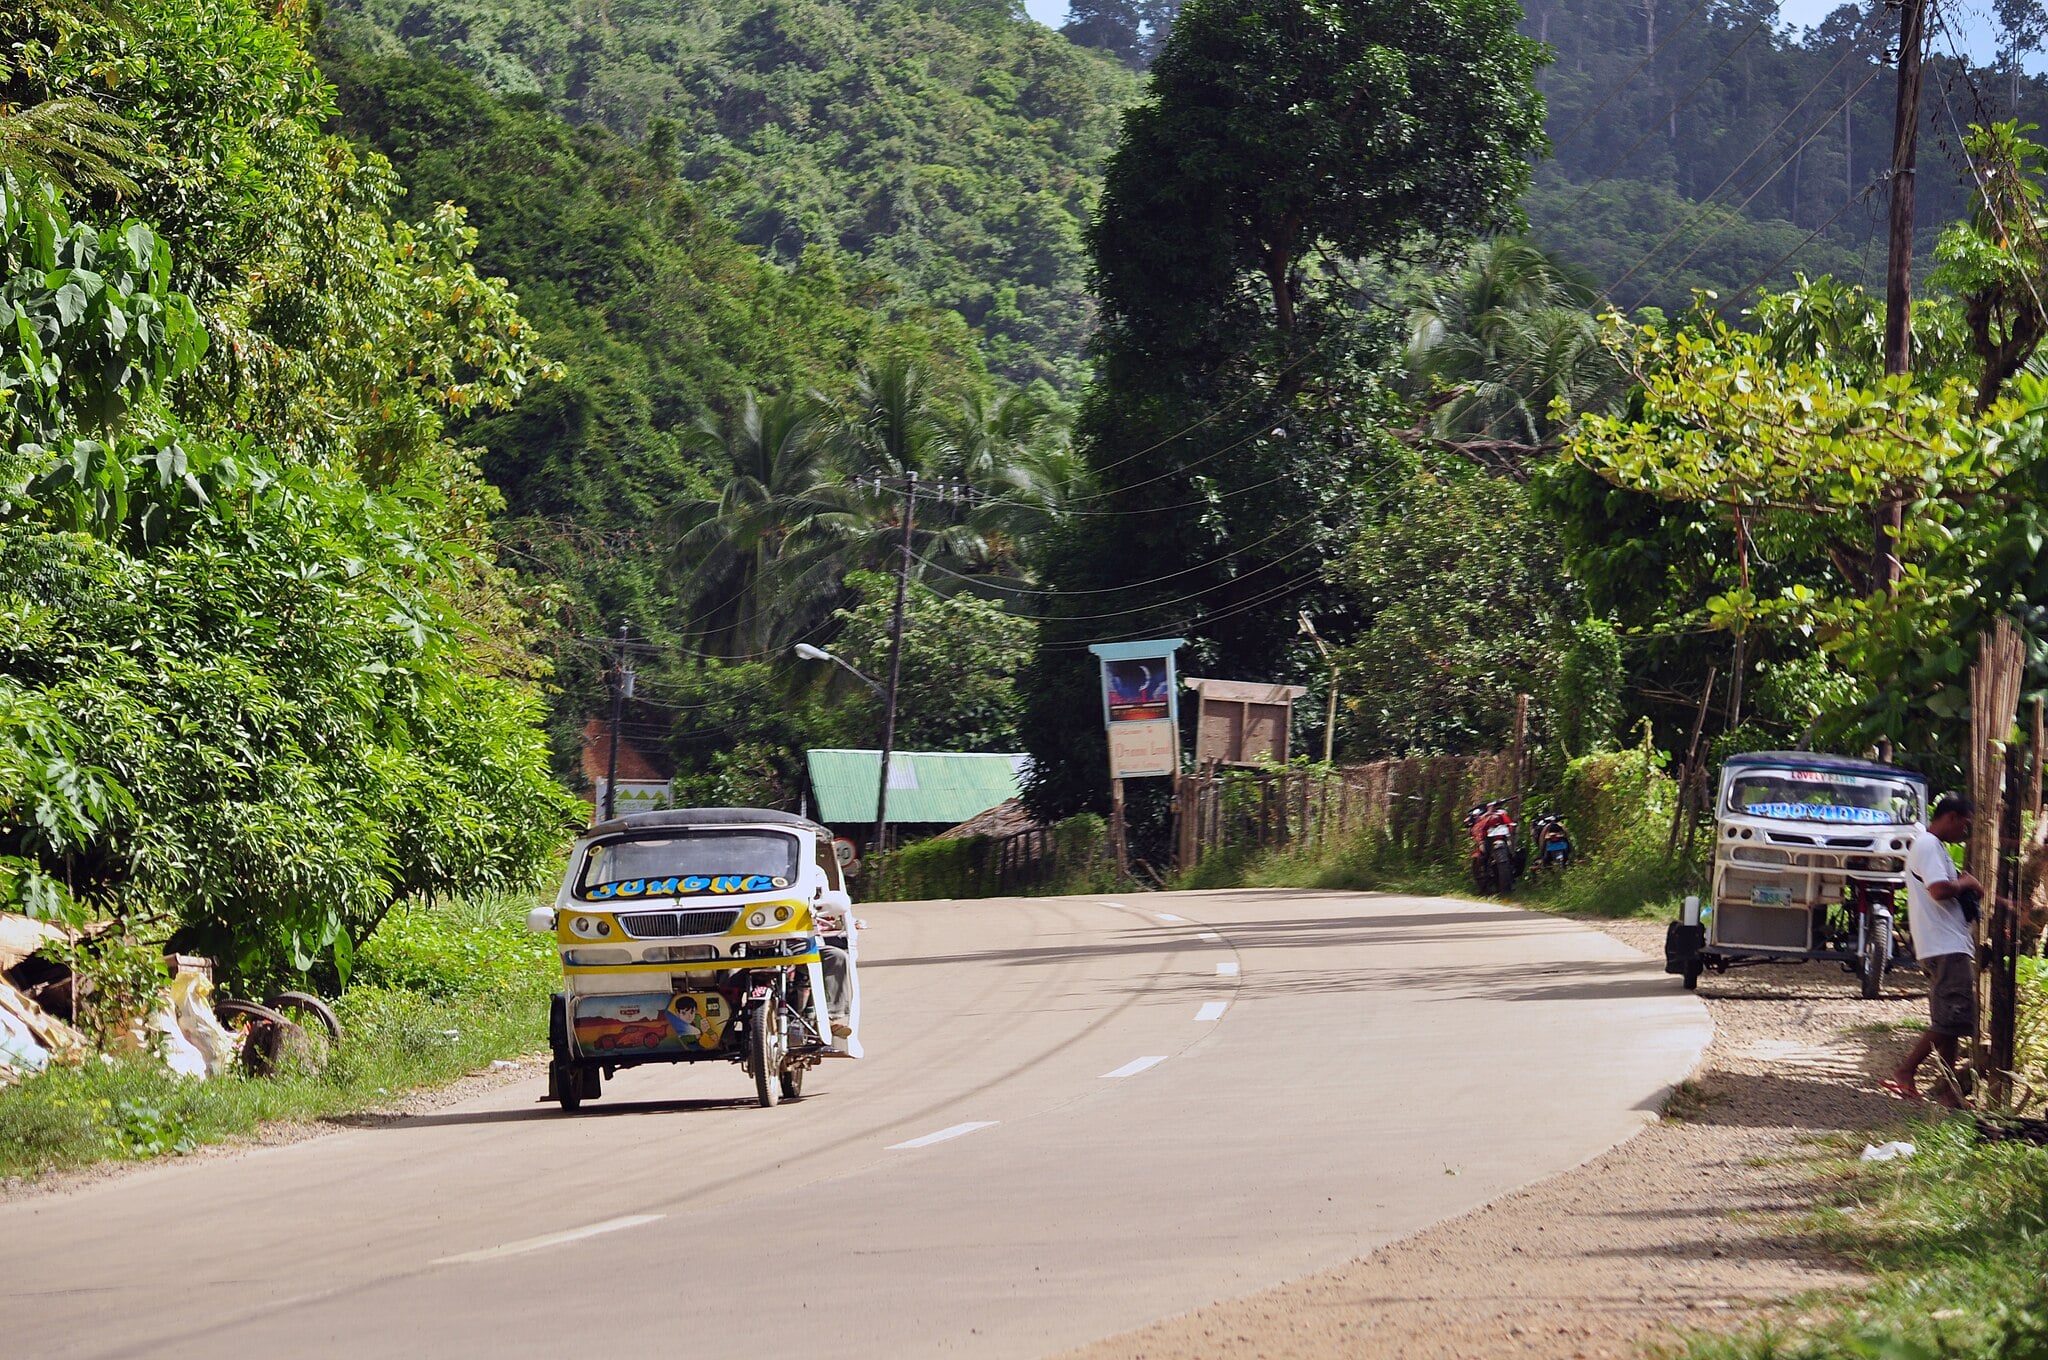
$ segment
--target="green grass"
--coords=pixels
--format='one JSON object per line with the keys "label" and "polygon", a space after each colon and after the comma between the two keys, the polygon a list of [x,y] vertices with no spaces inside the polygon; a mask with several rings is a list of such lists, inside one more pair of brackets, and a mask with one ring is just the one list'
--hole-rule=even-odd
{"label": "green grass", "polygon": [[1757,1325],[1732,1335],[1690,1337],[1669,1353],[1691,1360],[1833,1360],[1834,1356],[1898,1360],[2035,1360],[2048,1355],[2048,1150],[2019,1143],[1982,1144],[1967,1123],[1952,1121],[1919,1127],[1903,1136],[1919,1149],[1912,1159],[1879,1164],[1845,1161],[1827,1169],[1841,1179],[1835,1202],[1809,1225],[1820,1244],[1865,1266],[1875,1276],[1870,1288],[1851,1296],[1807,1303],[1794,1320]]}
{"label": "green grass", "polygon": [[0,1179],[28,1177],[103,1161],[168,1155],[254,1131],[263,1122],[340,1116],[378,1106],[405,1092],[439,1084],[507,1058],[545,1049],[547,998],[556,982],[552,943],[523,929],[524,900],[498,900],[395,912],[360,949],[353,985],[334,1003],[346,1035],[323,1073],[262,1078],[233,1074],[202,1082],[178,1079],[147,1058],[55,1069],[0,1092]]}

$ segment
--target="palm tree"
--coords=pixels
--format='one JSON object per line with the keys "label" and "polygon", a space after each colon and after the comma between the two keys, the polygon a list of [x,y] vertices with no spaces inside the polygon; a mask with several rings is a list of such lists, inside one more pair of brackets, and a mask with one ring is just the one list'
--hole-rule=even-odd
{"label": "palm tree", "polygon": [[845,534],[846,488],[832,461],[832,448],[815,399],[785,396],[762,402],[749,390],[735,414],[725,421],[710,413],[700,419],[692,443],[728,471],[716,495],[685,504],[676,514],[672,569],[679,578],[693,630],[704,639],[703,651],[730,658],[773,656],[830,610],[837,599]]}
{"label": "palm tree", "polygon": [[1611,399],[1621,388],[1620,369],[1599,345],[1595,291],[1568,269],[1523,239],[1498,238],[1477,244],[1457,271],[1416,281],[1407,289],[1410,375],[1418,399],[1436,398],[1430,429],[1440,440],[1524,445],[1533,450],[1554,440],[1560,431],[1551,407],[1560,397],[1571,411]]}
{"label": "palm tree", "polygon": [[992,397],[978,393],[962,400],[947,425],[958,476],[972,492],[972,508],[966,517],[984,546],[980,573],[1018,578],[1028,577],[1031,561],[1086,476],[1084,463],[1071,449],[1064,426],[1050,407],[1025,390]]}

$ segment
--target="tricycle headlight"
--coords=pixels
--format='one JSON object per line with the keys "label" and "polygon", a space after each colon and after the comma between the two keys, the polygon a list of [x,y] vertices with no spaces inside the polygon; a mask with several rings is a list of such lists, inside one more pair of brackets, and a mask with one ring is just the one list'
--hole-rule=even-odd
{"label": "tricycle headlight", "polygon": [[765,929],[769,922],[768,914],[764,911],[756,910],[748,917],[747,924],[750,929],[758,930]]}
{"label": "tricycle headlight", "polygon": [[571,933],[581,938],[594,939],[608,937],[611,933],[610,921],[602,918],[585,915],[580,915],[570,919],[569,926]]}

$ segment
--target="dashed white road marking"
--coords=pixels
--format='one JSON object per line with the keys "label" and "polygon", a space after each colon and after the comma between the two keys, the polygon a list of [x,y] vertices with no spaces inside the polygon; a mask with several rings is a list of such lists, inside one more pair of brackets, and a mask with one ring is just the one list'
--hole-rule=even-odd
{"label": "dashed white road marking", "polygon": [[1121,910],[1123,907],[1122,903],[1104,900],[1100,900],[1099,904],[1104,906]]}
{"label": "dashed white road marking", "polygon": [[1230,1003],[1223,1001],[1211,1001],[1203,1004],[1199,1009],[1194,1018],[1198,1022],[1214,1021],[1220,1019]]}
{"label": "dashed white road marking", "polygon": [[1166,1060],[1166,1055],[1152,1055],[1138,1058],[1114,1070],[1102,1074],[1102,1079],[1119,1079],[1135,1075]]}
{"label": "dashed white road marking", "polygon": [[994,1126],[998,1121],[973,1121],[959,1124],[926,1135],[889,1146],[888,1150],[917,1149],[965,1135],[984,1128]]}
{"label": "dashed white road marking", "polygon": [[1187,918],[1170,913],[1162,912],[1153,913],[1157,919],[1164,922],[1182,922]]}
{"label": "dashed white road marking", "polygon": [[437,1259],[429,1263],[435,1265],[471,1263],[517,1255],[565,1244],[599,1235],[640,1226],[664,1218],[663,1214],[646,1214],[620,1217],[579,1228],[539,1236],[484,1249]]}
{"label": "dashed white road marking", "polygon": [[1211,931],[1203,931],[1198,933],[1197,939],[1211,942],[1220,941],[1222,937],[1217,932]]}
{"label": "dashed white road marking", "polygon": [[1221,961],[1216,964],[1215,971],[1218,976],[1237,976],[1240,971],[1240,964],[1235,961]]}

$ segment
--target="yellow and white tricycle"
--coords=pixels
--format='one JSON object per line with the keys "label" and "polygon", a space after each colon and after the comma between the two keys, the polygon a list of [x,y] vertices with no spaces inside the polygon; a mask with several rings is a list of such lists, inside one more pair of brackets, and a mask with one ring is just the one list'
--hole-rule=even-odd
{"label": "yellow and white tricycle", "polygon": [[753,1078],[760,1105],[801,1097],[806,1071],[828,1058],[859,1058],[857,924],[830,830],[805,818],[766,809],[722,808],[633,813],[598,824],[576,841],[556,904],[530,913],[529,928],[555,936],[563,965],[564,987],[551,1000],[549,1098],[573,1112],[620,1069],[644,1064],[722,1061],[740,1064]]}

